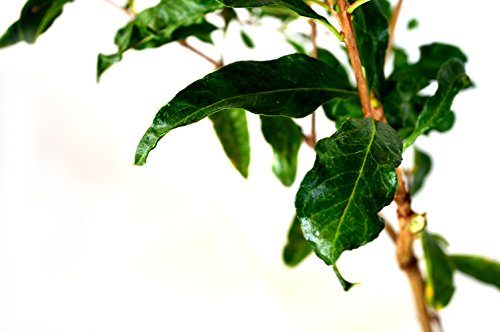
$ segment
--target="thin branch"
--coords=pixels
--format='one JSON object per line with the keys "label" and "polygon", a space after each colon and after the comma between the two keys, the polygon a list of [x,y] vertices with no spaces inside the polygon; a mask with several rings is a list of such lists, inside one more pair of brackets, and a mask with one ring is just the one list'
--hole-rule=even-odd
{"label": "thin branch", "polygon": [[125,8],[115,3],[114,1],[110,0],[103,0],[112,6],[120,10],[126,14],[131,18],[135,18],[136,14],[133,10],[128,10]]}
{"label": "thin branch", "polygon": [[217,68],[219,68],[223,66],[223,64],[222,60],[218,60],[218,61],[213,59],[202,52],[195,48],[189,44],[188,44],[186,40],[181,40],[180,39],[179,44],[188,49],[194,53],[198,55],[214,65]]}
{"label": "thin branch", "polygon": [[[385,226],[385,230],[388,235],[394,243],[397,243],[398,235],[396,231],[392,225],[382,216],[381,216],[384,220]],[[379,215],[380,217],[380,214]]]}
{"label": "thin branch", "polygon": [[[337,2],[339,9],[339,19],[342,30],[342,32],[356,80],[360,97],[363,113],[366,117],[370,117],[374,118],[374,114],[371,106],[370,95],[369,91],[363,71],[363,69],[355,39],[351,18],[351,16],[347,11],[349,5],[346,0],[338,0]],[[333,0],[327,0],[331,13],[336,12],[333,8]]]}
{"label": "thin branch", "polygon": [[[316,112],[311,113],[311,131],[310,135],[304,135],[304,140],[306,144],[312,148],[316,145],[317,138],[316,127]],[[317,36],[317,26],[315,21],[311,19],[309,23],[311,27],[310,41],[311,39],[312,49],[311,56],[317,59],[318,55]]]}
{"label": "thin branch", "polygon": [[392,52],[393,45],[395,33],[395,28],[396,30],[397,23],[401,9],[403,2],[403,0],[399,0],[394,9],[390,23],[389,30],[389,39],[387,48],[386,53],[386,60],[385,58],[386,64]]}

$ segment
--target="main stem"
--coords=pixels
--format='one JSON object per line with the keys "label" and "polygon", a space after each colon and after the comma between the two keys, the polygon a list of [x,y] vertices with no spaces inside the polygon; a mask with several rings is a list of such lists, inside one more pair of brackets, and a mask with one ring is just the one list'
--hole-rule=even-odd
{"label": "main stem", "polygon": [[[339,9],[338,15],[344,39],[357,83],[360,98],[363,112],[365,116],[375,118],[371,103],[369,89],[365,77],[355,38],[351,17],[347,10],[349,6],[346,0],[338,0],[337,2]],[[330,10],[333,11],[333,4],[331,0],[329,0]]]}
{"label": "main stem", "polygon": [[[421,328],[423,332],[432,332],[431,322],[425,299],[425,292],[424,281],[415,256],[413,249],[414,236],[411,232],[409,226],[413,217],[414,213],[411,207],[411,201],[410,196],[405,186],[404,179],[401,170],[397,168],[398,180],[398,188],[394,200],[397,205],[397,211],[399,223],[399,234],[391,232],[392,228],[387,226],[389,233],[396,243],[396,253],[398,264],[407,277],[410,283]],[[365,117],[370,117],[380,121],[386,122],[385,117],[381,103],[374,109],[371,104],[370,92],[367,85],[354,34],[351,16],[348,12],[349,5],[346,0],[337,0],[337,4],[339,9],[338,15],[340,24],[352,67],[355,75],[363,111]],[[332,0],[327,0],[331,11],[334,12]],[[398,11],[399,13],[402,1],[398,2]],[[392,35],[394,32],[394,25],[391,28]]]}

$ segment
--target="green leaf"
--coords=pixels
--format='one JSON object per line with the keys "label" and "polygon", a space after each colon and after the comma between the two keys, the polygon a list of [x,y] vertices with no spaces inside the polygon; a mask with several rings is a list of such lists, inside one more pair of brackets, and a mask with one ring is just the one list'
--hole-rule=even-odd
{"label": "green leaf", "polygon": [[303,235],[299,220],[295,215],[292,223],[288,232],[287,242],[284,248],[283,253],[283,260],[287,266],[291,267],[295,267],[305,259],[312,251],[310,244],[306,241]]}
{"label": "green leaf", "polygon": [[320,140],[316,146],[317,157],[313,167],[304,177],[297,194],[295,204],[305,237],[311,244],[316,254],[328,265],[334,265],[344,251],[357,248],[375,239],[384,228],[384,221],[376,214],[392,201],[398,184],[395,168],[401,163],[402,144],[397,134],[390,126],[372,119],[349,119],[333,136]]}
{"label": "green leaf", "polygon": [[252,113],[266,115],[281,115],[298,118],[303,117],[311,113],[323,103],[335,97],[350,97],[358,95],[354,92],[337,88],[335,79],[329,75],[322,62],[302,54],[292,54],[275,60],[267,61],[246,61],[236,62],[223,67],[188,86],[177,94],[172,100],[159,110],[151,126],[144,135],[139,144],[136,151],[135,164],[140,165],[144,164],[149,153],[156,145],[160,139],[173,129],[194,123],[210,115],[222,110],[232,108],[242,108]]}
{"label": "green leaf", "polygon": [[379,0],[372,0],[357,9],[353,16],[353,24],[357,43],[361,60],[365,70],[367,82],[370,90],[374,91],[376,96],[380,99],[385,81],[384,68],[385,60],[385,56],[389,38],[389,28],[387,19],[384,15]]}
{"label": "green leaf", "polygon": [[291,186],[296,178],[298,154],[302,141],[302,134],[301,127],[296,124],[291,118],[280,116],[267,116],[261,115],[261,128],[265,139],[272,147],[274,154],[274,160],[272,168],[273,172],[283,185],[287,186]]}
{"label": "green leaf", "polygon": [[194,36],[203,41],[207,42],[211,42],[210,33],[217,29],[213,24],[207,22],[204,18],[206,14],[217,10],[223,8],[221,4],[214,0],[179,0],[173,1],[167,0],[163,0],[155,6],[148,8],[141,12],[131,21],[117,32],[115,39],[115,43],[118,48],[117,53],[109,55],[98,55],[97,74],[98,80],[103,73],[107,69],[112,65],[122,59],[124,52],[130,49],[142,50],[149,48],[156,48],[171,42],[185,39],[190,36]]}
{"label": "green leaf", "polygon": [[422,187],[428,174],[430,173],[432,166],[432,160],[430,156],[424,152],[414,147],[414,165],[412,171],[409,191],[410,191],[411,196],[414,196]]}
{"label": "green leaf", "polygon": [[416,18],[412,18],[412,19],[408,21],[407,26],[407,30],[411,31],[412,30],[416,29],[417,28],[419,24],[417,19]]}
{"label": "green leaf", "polygon": [[443,309],[450,301],[454,292],[455,288],[453,284],[453,266],[450,259],[445,253],[442,247],[442,243],[439,238],[435,238],[430,234],[424,230],[422,237],[422,243],[425,261],[426,270],[427,272],[425,289],[426,299],[429,305],[436,309]]}
{"label": "green leaf", "polygon": [[278,5],[286,7],[292,10],[298,14],[302,16],[308,17],[319,21],[331,27],[331,24],[327,20],[327,19],[317,13],[301,0],[217,0],[226,6],[230,7],[239,8],[249,8],[266,6],[273,5]]}
{"label": "green leaf", "polygon": [[224,33],[228,31],[227,30],[231,21],[236,20],[238,20],[238,18],[237,14],[234,9],[228,7],[224,7],[221,11],[220,14],[224,21]]}
{"label": "green leaf", "polygon": [[393,128],[399,132],[401,138],[405,138],[413,131],[419,114],[423,108],[426,100],[427,99],[419,95],[419,91],[427,85],[428,81],[421,76],[417,75],[416,76],[406,78],[398,81],[388,80],[386,87],[387,93],[383,100],[384,112],[388,122]]}
{"label": "green leaf", "polygon": [[363,118],[364,116],[359,98],[360,97],[354,97],[356,98],[344,99],[336,98],[331,100],[323,105],[323,108],[326,116],[333,121],[334,121],[337,128],[341,127],[345,121],[351,118]]}
{"label": "green leaf", "polygon": [[451,106],[456,95],[461,91],[472,85],[470,78],[466,75],[464,65],[460,60],[454,58],[445,63],[440,70],[438,77],[438,88],[434,96],[429,99],[426,103],[423,110],[419,115],[414,130],[406,140],[404,144],[405,149],[413,144],[418,137],[429,130],[435,128],[448,117],[451,110]]}
{"label": "green leaf", "polygon": [[255,45],[251,37],[243,30],[240,31],[240,36],[244,44],[249,48],[254,48],[255,46]]}
{"label": "green leaf", "polygon": [[235,108],[212,114],[209,118],[212,122],[216,133],[228,158],[244,178],[248,178],[248,172],[250,161],[250,146],[249,133],[247,123],[246,114],[244,110]]}
{"label": "green leaf", "polygon": [[492,285],[496,286],[500,291],[500,262],[494,261],[490,259],[482,257],[469,255],[449,255],[450,258],[455,268],[461,272],[466,274],[472,277],[481,282]]}
{"label": "green leaf", "polygon": [[285,24],[296,19],[300,17],[295,11],[286,7],[277,5],[267,5],[263,7],[255,7],[249,8],[250,14],[254,16],[258,19],[265,17],[272,17],[277,19],[281,21]]}
{"label": "green leaf", "polygon": [[39,36],[47,30],[61,13],[65,4],[74,0],[28,0],[22,9],[21,14],[19,19],[11,25],[0,39],[0,48],[12,45],[18,42],[23,41],[31,44],[35,42]]}
{"label": "green leaf", "polygon": [[342,275],[337,267],[337,266],[335,263],[333,266],[333,270],[342,286],[343,290],[347,292],[348,291],[353,287],[359,284],[360,283],[353,283],[346,280]]}
{"label": "green leaf", "polygon": [[452,58],[456,58],[465,63],[467,62],[467,56],[457,47],[452,45],[440,43],[433,43],[428,45],[424,45],[420,47],[420,57],[416,65],[419,72],[424,75],[428,80],[435,80],[442,66]]}
{"label": "green leaf", "polygon": [[331,52],[327,50],[322,48],[317,49],[318,60],[324,62],[328,67],[330,75],[334,76],[338,83],[338,87],[348,89],[352,88],[347,71],[342,64]]}

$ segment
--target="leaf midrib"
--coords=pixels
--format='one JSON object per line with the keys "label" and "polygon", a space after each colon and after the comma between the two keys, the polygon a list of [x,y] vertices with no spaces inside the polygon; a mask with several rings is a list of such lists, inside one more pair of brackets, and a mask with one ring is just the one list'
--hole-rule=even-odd
{"label": "leaf midrib", "polygon": [[338,238],[340,232],[339,231],[346,218],[345,218],[348,210],[350,206],[354,199],[355,194],[358,187],[359,182],[362,177],[365,166],[373,143],[375,138],[376,132],[376,124],[372,119],[371,123],[372,123],[373,132],[368,145],[365,156],[364,155],[363,163],[360,169],[359,174],[355,182],[353,189],[345,207],[340,217],[339,221],[335,230],[335,236],[332,242],[335,244]]}
{"label": "leaf midrib", "polygon": [[[313,90],[323,91],[340,92],[346,94],[353,94],[353,96],[357,96],[357,93],[352,91],[339,89],[329,88],[294,88],[292,89],[280,89],[268,91],[252,93],[247,94],[243,94],[236,96],[226,98],[217,102],[201,108],[179,121],[175,122],[174,126],[171,126],[167,131],[167,132],[172,129],[177,128],[180,123],[184,122],[201,113],[211,108],[217,108],[217,104],[222,104],[234,100],[250,96],[255,96],[268,94],[289,92],[300,91],[315,91]],[[231,108],[236,107],[228,105],[227,107]],[[243,106],[239,108],[244,108]]]}

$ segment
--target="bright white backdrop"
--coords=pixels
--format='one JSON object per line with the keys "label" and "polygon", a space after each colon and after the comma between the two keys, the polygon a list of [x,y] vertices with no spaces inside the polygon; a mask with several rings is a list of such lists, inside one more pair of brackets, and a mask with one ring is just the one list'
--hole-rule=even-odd
{"label": "bright white backdrop", "polygon": [[[152,153],[145,167],[132,167],[135,146],[159,107],[166,103],[176,92],[212,70],[212,66],[178,45],[127,54],[123,62],[109,70],[98,85],[95,81],[96,54],[114,51],[112,43],[115,30],[126,22],[126,16],[102,0],[86,0],[67,5],[63,17],[33,46],[21,44],[0,51],[0,332],[85,331],[243,331],[418,331],[407,282],[396,266],[393,246],[385,234],[367,247],[344,255],[339,265],[349,279],[363,282],[349,293],[343,292],[330,269],[313,256],[296,269],[287,269],[281,262],[281,252],[293,210],[294,189],[283,189],[270,172],[272,153],[259,134],[257,117],[250,117],[252,135],[252,162],[249,180],[242,180],[226,159],[208,121],[171,132]],[[409,0],[404,5],[396,43],[411,49],[413,60],[418,54],[418,45],[438,40],[460,45],[469,56],[468,70],[477,87],[456,99],[457,123],[452,133],[419,140],[418,145],[434,155],[434,170],[423,193],[414,199],[415,210],[428,212],[430,230],[444,234],[450,242],[450,251],[483,254],[500,259],[498,202],[500,181],[497,175],[500,110],[497,102],[499,69],[497,63],[498,4],[487,0],[471,8],[470,2]],[[446,331],[500,331],[498,316],[500,298],[497,291],[458,276],[457,289],[452,305],[441,313]],[[266,31],[256,38],[258,50],[248,52],[241,44],[223,49],[227,60],[274,58],[292,51],[277,33]],[[24,1],[12,0],[1,4],[0,28],[2,32],[16,19]],[[314,156],[306,147],[301,152],[301,175],[310,167]],[[412,16],[420,20],[420,28],[408,33],[403,26]],[[322,128],[322,135],[329,135],[330,128]]]}

